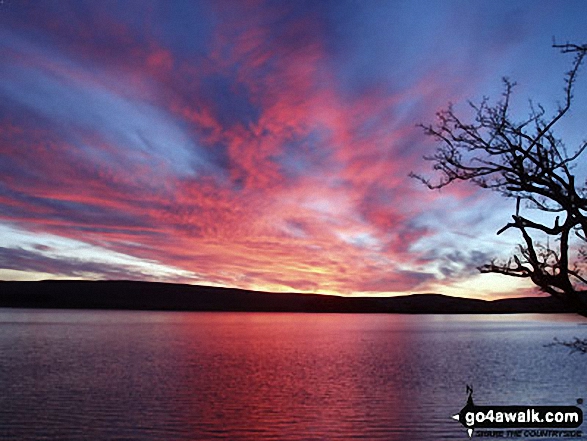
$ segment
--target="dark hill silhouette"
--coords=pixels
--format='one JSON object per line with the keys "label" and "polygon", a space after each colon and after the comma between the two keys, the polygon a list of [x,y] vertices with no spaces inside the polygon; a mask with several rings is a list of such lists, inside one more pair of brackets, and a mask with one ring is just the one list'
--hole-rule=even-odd
{"label": "dark hill silhouette", "polygon": [[240,311],[263,312],[320,312],[343,313],[408,313],[431,314],[492,313],[558,313],[570,311],[552,297],[533,297],[506,299],[490,301],[453,297],[437,294],[416,294],[394,297],[342,297],[326,295],[289,293],[272,293],[226,288],[150,282],[122,281],[62,281],[51,280],[36,282],[0,282],[0,307],[43,308],[89,309],[163,310],[186,311]]}

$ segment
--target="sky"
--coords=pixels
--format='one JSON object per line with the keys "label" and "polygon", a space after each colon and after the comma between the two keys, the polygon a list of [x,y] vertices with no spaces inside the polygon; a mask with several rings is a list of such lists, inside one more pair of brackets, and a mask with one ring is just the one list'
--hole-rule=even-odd
{"label": "sky", "polygon": [[[527,281],[496,275],[480,275],[475,267],[511,253],[519,239],[514,232],[495,234],[511,218],[514,202],[463,183],[432,192],[407,175],[412,171],[434,177],[430,163],[421,159],[438,146],[417,125],[433,123],[436,113],[451,103],[467,116],[466,100],[499,99],[504,75],[516,81],[513,108],[521,120],[527,113],[529,98],[553,111],[562,99],[563,77],[573,59],[552,48],[552,41],[587,44],[587,3],[583,1],[246,1],[43,1],[3,0],[0,9],[0,280],[82,279],[128,279],[199,284],[281,292],[287,291],[347,295],[389,295],[430,292],[487,299],[536,293]],[[587,72],[579,74],[573,111],[559,129],[570,147],[582,140],[587,103]]]}

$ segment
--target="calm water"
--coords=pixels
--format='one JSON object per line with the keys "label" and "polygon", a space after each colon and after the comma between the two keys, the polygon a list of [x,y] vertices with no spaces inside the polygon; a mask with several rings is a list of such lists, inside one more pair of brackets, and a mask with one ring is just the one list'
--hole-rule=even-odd
{"label": "calm water", "polygon": [[467,440],[463,427],[449,417],[465,405],[465,384],[474,385],[476,404],[575,404],[577,397],[587,399],[587,355],[570,355],[564,347],[543,347],[555,337],[563,339],[587,335],[587,327],[577,316],[440,316],[225,313],[53,311],[0,309],[0,439],[191,440],[227,439],[232,440]]}

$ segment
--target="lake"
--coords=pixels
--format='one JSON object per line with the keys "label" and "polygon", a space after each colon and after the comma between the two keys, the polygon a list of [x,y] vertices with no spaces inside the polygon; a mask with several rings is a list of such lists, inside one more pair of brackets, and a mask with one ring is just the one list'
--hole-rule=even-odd
{"label": "lake", "polygon": [[467,384],[473,385],[476,404],[575,405],[580,397],[587,400],[587,355],[571,354],[564,346],[544,347],[556,337],[563,340],[587,336],[586,320],[571,315],[401,315],[96,311],[0,309],[0,440],[81,440],[355,440],[468,440],[464,428],[450,417],[465,405]]}

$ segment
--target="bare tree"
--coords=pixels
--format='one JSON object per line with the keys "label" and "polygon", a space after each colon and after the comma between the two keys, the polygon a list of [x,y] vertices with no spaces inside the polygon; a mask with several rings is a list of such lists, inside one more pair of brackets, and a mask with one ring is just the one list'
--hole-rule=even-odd
{"label": "bare tree", "polygon": [[[573,170],[580,157],[587,147],[586,141],[569,152],[561,139],[554,134],[555,125],[570,112],[578,71],[587,53],[587,45],[566,44],[553,46],[565,53],[575,54],[571,70],[565,74],[564,101],[551,116],[541,105],[530,103],[529,114],[525,120],[517,121],[512,118],[510,100],[515,84],[504,78],[505,89],[500,101],[492,106],[486,97],[479,104],[469,103],[473,112],[470,122],[459,119],[452,106],[437,113],[437,125],[422,126],[427,134],[441,142],[434,154],[425,158],[433,163],[433,169],[441,175],[437,183],[419,175],[411,174],[432,189],[439,189],[457,181],[466,181],[516,200],[516,208],[511,221],[498,231],[498,235],[509,229],[517,230],[523,239],[517,250],[507,261],[495,260],[478,268],[483,273],[498,273],[515,277],[528,278],[543,291],[559,299],[578,313],[587,317],[587,277],[583,271],[587,265],[587,216],[587,194],[585,183],[578,187]],[[521,210],[537,209],[538,216],[521,215]]]}

